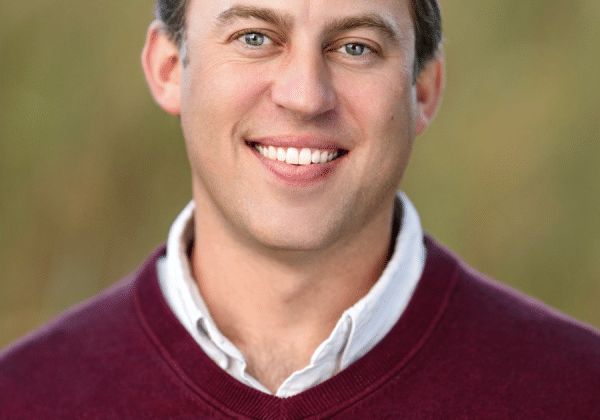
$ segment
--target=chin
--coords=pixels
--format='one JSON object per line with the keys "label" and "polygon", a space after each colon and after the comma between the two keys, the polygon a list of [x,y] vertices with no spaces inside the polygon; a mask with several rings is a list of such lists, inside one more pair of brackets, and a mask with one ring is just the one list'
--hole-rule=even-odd
{"label": "chin", "polygon": [[270,251],[315,251],[325,249],[333,244],[339,236],[331,226],[323,223],[307,223],[305,218],[302,223],[286,221],[283,223],[271,223],[267,226],[262,226],[258,229],[251,229],[249,233],[256,244]]}

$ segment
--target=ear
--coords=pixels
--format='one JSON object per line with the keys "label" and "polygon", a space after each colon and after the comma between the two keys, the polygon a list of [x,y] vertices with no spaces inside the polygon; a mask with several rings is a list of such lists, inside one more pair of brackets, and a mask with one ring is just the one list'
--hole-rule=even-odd
{"label": "ear", "polygon": [[427,62],[420,70],[416,83],[417,118],[416,125],[416,134],[418,135],[424,132],[433,119],[440,104],[444,89],[445,81],[445,63],[443,50],[440,48],[436,55]]}
{"label": "ear", "polygon": [[142,66],[147,83],[156,102],[159,106],[169,113],[176,115],[180,114],[180,93],[181,59],[179,49],[174,41],[170,40],[162,28],[162,22],[155,20],[149,26],[144,47],[141,55]]}

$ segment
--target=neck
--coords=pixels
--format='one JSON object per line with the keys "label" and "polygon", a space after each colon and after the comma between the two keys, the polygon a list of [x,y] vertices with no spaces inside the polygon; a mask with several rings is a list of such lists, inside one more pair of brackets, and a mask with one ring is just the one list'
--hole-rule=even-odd
{"label": "neck", "polygon": [[278,251],[250,246],[243,246],[224,229],[216,228],[197,201],[195,224],[195,237],[203,240],[195,241],[192,251],[192,266],[194,277],[214,320],[221,332],[241,350],[247,360],[249,373],[274,393],[291,373],[308,365],[315,350],[330,334],[343,312],[365,296],[380,276],[391,254],[393,205],[370,226],[345,245],[312,251]]}

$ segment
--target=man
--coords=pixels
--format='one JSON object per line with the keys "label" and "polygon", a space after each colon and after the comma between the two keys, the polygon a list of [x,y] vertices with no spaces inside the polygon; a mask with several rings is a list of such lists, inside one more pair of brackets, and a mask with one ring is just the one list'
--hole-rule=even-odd
{"label": "man", "polygon": [[213,0],[158,1],[157,20],[150,25],[141,60],[145,75],[156,102],[165,110],[180,117],[192,170],[193,200],[174,223],[167,242],[136,273],[3,352],[0,377],[2,413],[6,418],[486,418],[598,418],[600,414],[600,334],[481,276],[422,232],[416,211],[406,196],[396,193],[416,136],[428,128],[444,90],[440,10],[435,0],[245,0],[238,3]]}

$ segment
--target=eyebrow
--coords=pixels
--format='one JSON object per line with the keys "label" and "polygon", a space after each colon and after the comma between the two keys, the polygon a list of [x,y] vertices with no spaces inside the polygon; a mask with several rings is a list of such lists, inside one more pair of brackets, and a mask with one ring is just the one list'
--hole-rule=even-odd
{"label": "eyebrow", "polygon": [[220,26],[224,26],[237,19],[248,19],[253,18],[264,21],[268,23],[288,29],[292,29],[292,18],[288,15],[279,13],[271,9],[252,6],[236,5],[229,8],[218,15],[217,19]]}
{"label": "eyebrow", "polygon": [[356,16],[352,16],[333,21],[326,24],[325,33],[329,35],[359,28],[371,28],[383,33],[393,44],[398,44],[400,40],[398,32],[394,29],[394,25],[382,18],[380,15],[368,13]]}
{"label": "eyebrow", "polygon": [[[398,32],[394,29],[394,25],[386,20],[378,14],[369,13],[334,20],[325,24],[325,34],[329,36],[338,33],[360,28],[372,28],[384,34],[389,40],[395,44],[399,44],[400,38]],[[254,18],[289,30],[293,28],[293,17],[287,14],[283,14],[268,8],[242,5],[235,5],[219,14],[217,20],[220,26],[224,26],[237,19],[247,19]]]}

